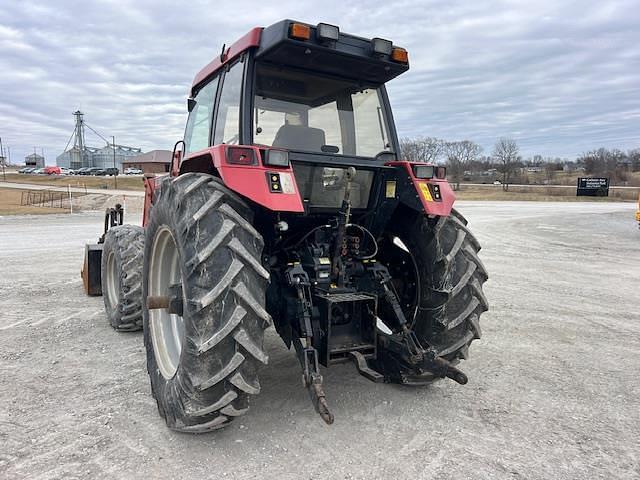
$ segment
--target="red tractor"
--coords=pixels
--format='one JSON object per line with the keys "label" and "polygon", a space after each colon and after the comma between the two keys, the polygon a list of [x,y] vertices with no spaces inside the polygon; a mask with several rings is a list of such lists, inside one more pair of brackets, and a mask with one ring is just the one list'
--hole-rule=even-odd
{"label": "red tractor", "polygon": [[489,307],[482,289],[488,275],[478,256],[480,246],[462,216],[452,208],[454,197],[444,167],[402,160],[385,83],[409,69],[407,51],[382,38],[367,39],[340,32],[338,27],[327,24],[310,25],[285,19],[267,28],[254,28],[197,73],[190,91],[185,139],[176,144],[170,175],[145,178],[146,195],[142,227],[122,225],[122,209],[110,210],[100,244],[87,247],[85,278],[89,293],[103,293],[108,318],[115,329],[128,331],[143,328],[151,387],[160,413],[171,429],[199,433],[222,427],[248,410],[250,396],[260,393],[259,370],[269,362],[263,346],[264,330],[273,325],[287,347],[293,347],[301,365],[303,382],[319,415],[329,424],[334,420],[324,393],[321,367],[352,360],[360,373],[372,381],[421,386],[445,376],[463,385],[468,379],[455,365],[467,358],[470,342],[480,337],[479,317]]}

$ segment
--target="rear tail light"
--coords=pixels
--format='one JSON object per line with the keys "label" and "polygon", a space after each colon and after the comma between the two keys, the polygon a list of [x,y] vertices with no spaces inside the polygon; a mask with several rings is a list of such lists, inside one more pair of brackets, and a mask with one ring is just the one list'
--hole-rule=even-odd
{"label": "rear tail light", "polygon": [[265,151],[263,159],[263,162],[265,165],[279,167],[289,167],[289,158],[288,151],[284,150],[270,149]]}
{"label": "rear tail light", "polygon": [[299,40],[310,40],[311,30],[310,26],[304,24],[298,23],[292,23],[290,26],[289,37]]}
{"label": "rear tail light", "polygon": [[407,50],[404,49],[399,47],[396,47],[392,49],[391,56],[392,60],[393,60],[400,63],[408,63],[408,54]]}
{"label": "rear tail light", "polygon": [[419,179],[430,179],[434,177],[434,166],[430,165],[413,165],[414,176]]}
{"label": "rear tail light", "polygon": [[436,178],[441,179],[445,179],[446,177],[446,167],[442,166],[438,166],[435,170],[435,174]]}
{"label": "rear tail light", "polygon": [[237,165],[250,166],[257,165],[257,158],[254,150],[250,148],[238,147],[229,147],[227,150],[226,160],[228,164]]}

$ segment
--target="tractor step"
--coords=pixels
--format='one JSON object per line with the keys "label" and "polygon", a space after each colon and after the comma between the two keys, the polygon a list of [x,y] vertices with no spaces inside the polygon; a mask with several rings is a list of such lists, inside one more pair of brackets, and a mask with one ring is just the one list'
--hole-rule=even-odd
{"label": "tractor step", "polygon": [[318,309],[321,328],[327,334],[315,345],[318,350],[320,363],[327,367],[333,364],[348,361],[352,352],[356,352],[367,357],[375,357],[377,348],[376,324],[375,317],[377,298],[373,295],[358,293],[332,293],[319,292],[313,298],[313,303]]}

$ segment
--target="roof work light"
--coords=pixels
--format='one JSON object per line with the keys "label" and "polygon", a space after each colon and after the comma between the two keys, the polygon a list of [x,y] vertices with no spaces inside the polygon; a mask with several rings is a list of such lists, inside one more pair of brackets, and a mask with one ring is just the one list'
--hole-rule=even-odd
{"label": "roof work light", "polygon": [[319,23],[316,28],[316,34],[319,39],[327,41],[337,41],[339,38],[339,28],[340,27],[324,23]]}
{"label": "roof work light", "polygon": [[372,38],[371,42],[374,53],[380,55],[391,55],[393,45],[391,41],[380,38]]}

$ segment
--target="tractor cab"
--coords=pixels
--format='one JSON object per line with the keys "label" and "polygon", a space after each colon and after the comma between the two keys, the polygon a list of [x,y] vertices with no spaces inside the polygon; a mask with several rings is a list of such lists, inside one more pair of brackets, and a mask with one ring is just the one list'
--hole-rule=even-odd
{"label": "tractor cab", "polygon": [[[248,198],[272,210],[299,212],[311,209],[338,209],[344,197],[345,173],[350,166],[357,170],[351,184],[353,209],[366,209],[373,196],[372,189],[376,172],[387,164],[398,160],[399,145],[389,102],[384,84],[409,69],[407,51],[382,38],[368,39],[340,32],[339,27],[323,23],[313,26],[290,20],[285,20],[263,29],[254,29],[229,48],[196,75],[188,104],[190,111],[184,138],[184,157],[180,172],[199,170],[202,161],[214,166],[221,177]],[[263,177],[269,172],[278,180],[270,183],[259,180],[251,188],[233,180],[235,166],[253,167]],[[300,197],[288,199],[287,195]]]}

